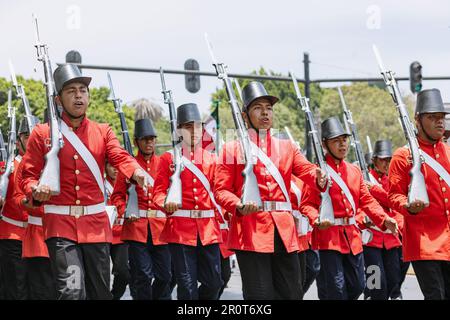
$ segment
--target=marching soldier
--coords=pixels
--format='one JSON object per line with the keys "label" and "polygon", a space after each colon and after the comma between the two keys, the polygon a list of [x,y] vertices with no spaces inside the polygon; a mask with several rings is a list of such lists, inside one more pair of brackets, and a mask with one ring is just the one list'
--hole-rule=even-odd
{"label": "marching soldier", "polygon": [[288,188],[293,174],[315,189],[326,186],[326,177],[316,166],[308,162],[296,147],[290,141],[282,140],[271,137],[271,132],[273,117],[273,106],[279,99],[268,94],[261,82],[251,82],[243,90],[243,116],[249,128],[248,132],[250,139],[261,152],[258,153],[258,160],[254,166],[253,171],[256,177],[264,208],[260,209],[253,203],[241,203],[243,179],[241,173],[244,167],[241,160],[242,154],[238,141],[227,143],[222,149],[215,175],[215,195],[220,205],[232,214],[228,244],[229,248],[236,252],[242,278],[244,299],[301,299],[302,295],[299,260],[297,252],[299,248]]}
{"label": "marching soldier", "polygon": [[408,188],[410,181],[411,157],[409,149],[405,147],[397,149],[394,153],[389,169],[389,199],[393,209],[398,211],[404,216],[403,251],[405,261],[411,261],[422,292],[426,299],[450,299],[450,206],[449,201],[450,183],[448,174],[450,170],[450,147],[442,142],[445,129],[445,116],[448,112],[444,107],[439,89],[430,89],[419,92],[415,112],[415,122],[418,130],[417,139],[425,161],[422,168],[429,199],[429,206],[425,207],[422,201],[416,200],[408,206],[407,200]]}
{"label": "marching soldier", "polygon": [[[169,243],[177,285],[177,299],[182,300],[216,300],[222,286],[220,253],[219,244],[222,240],[219,224],[216,215],[216,207],[211,188],[212,188],[216,161],[216,156],[202,148],[202,123],[198,106],[192,102],[177,107],[177,124],[179,135],[182,139],[181,144],[181,151],[184,168],[181,173],[182,193],[182,205],[180,209],[175,202],[164,203],[170,183],[170,178],[173,172],[173,156],[171,152],[164,153],[161,157],[154,189],[154,202],[167,213],[168,218],[161,235],[161,240]],[[201,283],[199,288],[197,282]]]}
{"label": "marching soldier", "polygon": [[[113,297],[113,300],[120,300],[124,293],[125,293],[126,287],[130,282],[130,270],[128,260],[128,245],[121,240],[122,228],[124,220],[122,215],[118,215],[113,223],[112,230],[113,239],[110,250],[112,265],[112,273],[114,276],[111,293]],[[106,177],[104,181],[105,183],[105,189],[107,196],[107,205],[113,205],[111,198],[116,180],[118,171],[108,162],[106,162],[105,169]],[[130,284],[130,292],[133,287]]]}
{"label": "marching soldier", "polygon": [[[401,242],[398,235],[394,235],[388,230],[383,232],[370,221],[366,220],[361,225],[361,229],[368,228],[372,236],[372,240],[364,245],[363,252],[367,279],[373,272],[372,266],[378,266],[380,273],[380,287],[365,286],[364,294],[365,299],[378,300],[396,299],[400,298],[401,271],[400,266],[401,259],[398,250],[401,246]],[[387,175],[390,161],[392,157],[392,148],[391,141],[387,140],[380,140],[375,142],[372,158],[373,168],[369,171],[372,178],[372,182],[365,182],[372,196],[377,200],[384,210],[385,213],[397,220],[399,226],[402,225],[400,214],[390,209],[387,194],[389,181]]]}
{"label": "marching soldier", "polygon": [[[23,167],[24,162],[21,162],[16,172],[15,181],[15,197],[17,207],[28,212],[28,221],[23,238],[22,245],[22,257],[25,261],[27,270],[27,275],[29,290],[29,299],[36,300],[52,300],[56,299],[56,285],[51,270],[48,250],[44,240],[44,236],[42,219],[44,212],[42,207],[33,208],[30,204],[29,200],[20,188],[20,183],[22,179]],[[20,124],[18,132],[20,145],[22,150],[26,150],[25,147],[30,134],[30,129],[26,118],[23,118]]]}
{"label": "marching soldier", "polygon": [[45,216],[43,220],[44,234],[48,248],[53,274],[57,284],[57,299],[111,299],[110,284],[110,254],[109,249],[112,238],[112,234],[108,216],[105,210],[103,178],[104,165],[107,160],[128,178],[132,178],[140,185],[144,185],[148,182],[143,171],[134,159],[120,145],[109,125],[97,123],[88,119],[86,113],[89,102],[89,89],[90,77],[84,77],[76,66],[69,64],[57,67],[54,73],[55,84],[57,93],[56,102],[62,109],[60,126],[63,133],[64,145],[59,152],[60,171],[52,173],[61,177],[61,189],[59,195],[52,195],[48,186],[39,184],[40,176],[45,164],[45,156],[49,149],[50,133],[49,124],[37,125],[31,134],[27,145],[28,151],[24,157],[23,177],[21,186],[33,206],[43,205]]}
{"label": "marching soldier", "polygon": [[380,229],[384,230],[388,229],[395,233],[397,229],[397,225],[394,219],[390,218],[371,195],[363,181],[362,173],[358,167],[345,161],[349,146],[348,138],[351,134],[344,130],[337,117],[331,117],[322,122],[321,127],[323,146],[326,152],[325,156],[329,173],[333,180],[329,192],[333,204],[334,214],[334,225],[328,220],[319,221],[318,209],[320,204],[320,195],[316,193],[305,194],[304,203],[302,209],[308,217],[314,228],[312,235],[313,249],[319,250],[320,262],[321,266],[317,281],[319,299],[348,300],[357,299],[365,288],[364,265],[361,233],[356,224],[355,214],[360,210],[364,211]]}
{"label": "marching soldier", "polygon": [[[166,215],[157,209],[152,200],[154,190],[149,186],[147,195],[142,188],[137,188],[139,212],[135,213],[136,218],[125,219],[121,239],[129,244],[129,255],[131,274],[136,300],[167,300],[171,299],[170,283],[171,279],[171,258],[167,242],[160,240],[160,236],[166,222]],[[152,178],[156,176],[160,157],[154,154],[157,134],[150,119],[139,119],[135,123],[134,141],[139,150],[136,159],[139,164]],[[120,216],[123,216],[126,208],[126,193],[129,186],[124,175],[119,173],[112,197],[113,203],[117,206]]]}
{"label": "marching soldier", "polygon": [[14,192],[16,188],[16,177],[19,165],[25,152],[25,148],[29,134],[22,125],[19,129],[19,137],[16,142],[19,153],[14,160],[14,171],[10,173],[6,199],[0,199],[0,209],[2,213],[2,217],[0,221],[0,252],[1,276],[1,280],[3,284],[4,298],[8,300],[25,300],[29,298],[26,262],[22,258],[22,243],[24,236],[28,218],[28,212],[21,206],[18,207]]}

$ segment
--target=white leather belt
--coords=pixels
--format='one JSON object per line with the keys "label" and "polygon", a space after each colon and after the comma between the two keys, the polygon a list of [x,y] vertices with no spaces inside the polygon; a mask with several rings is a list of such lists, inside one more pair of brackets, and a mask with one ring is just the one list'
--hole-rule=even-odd
{"label": "white leather belt", "polygon": [[221,223],[220,226],[220,230],[223,230],[228,229],[228,224],[226,223]]}
{"label": "white leather belt", "polygon": [[166,218],[166,216],[162,211],[156,210],[139,210],[139,217],[142,218]]}
{"label": "white leather belt", "polygon": [[3,215],[2,218],[2,220],[10,224],[14,225],[18,227],[25,228],[27,226],[27,222],[20,221],[13,219],[7,217]]}
{"label": "white leather belt", "polygon": [[263,204],[262,211],[292,211],[292,206],[290,202],[286,202],[270,201],[263,201]]}
{"label": "white leather belt", "polygon": [[37,225],[37,226],[41,226],[43,225],[42,223],[42,219],[41,217],[37,217],[29,215],[28,218],[28,224]]}
{"label": "white leather belt", "polygon": [[170,216],[173,217],[179,217],[198,218],[214,218],[215,214],[214,210],[177,210]]}
{"label": "white leather belt", "polygon": [[352,225],[356,224],[355,218],[353,217],[346,217],[342,218],[335,218],[335,220],[334,225],[338,226],[347,225]]}
{"label": "white leather belt", "polygon": [[124,218],[116,218],[115,222],[114,220],[114,225],[123,225],[124,221]]}
{"label": "white leather belt", "polygon": [[47,214],[52,213],[50,214],[68,215],[73,216],[78,219],[80,216],[96,214],[103,212],[106,210],[104,202],[95,205],[82,206],[72,205],[74,206],[55,205],[44,205],[44,212]]}

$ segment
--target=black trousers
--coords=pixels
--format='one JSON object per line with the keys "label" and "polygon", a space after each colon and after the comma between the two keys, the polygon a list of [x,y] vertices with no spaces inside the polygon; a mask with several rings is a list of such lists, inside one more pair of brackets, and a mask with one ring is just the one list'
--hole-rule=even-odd
{"label": "black trousers", "polygon": [[221,275],[223,283],[223,285],[220,290],[219,293],[218,298],[219,300],[230,279],[231,275],[231,268],[229,256],[228,258],[225,258],[221,257]]}
{"label": "black trousers", "polygon": [[7,239],[3,240],[0,240],[0,253],[1,275],[1,279],[4,295],[4,299],[9,300],[24,300],[28,299],[28,287],[26,263],[22,258],[22,242],[18,240],[12,240]]}
{"label": "black trousers", "polygon": [[111,292],[113,296],[113,300],[120,300],[126,290],[126,286],[130,283],[130,270],[128,260],[128,244],[126,243],[111,245],[110,252],[112,264],[112,273],[114,277]]}
{"label": "black trousers", "polygon": [[236,250],[236,255],[240,269],[243,291],[243,296],[245,300],[272,300],[276,299],[291,300],[301,300],[303,295],[301,279],[302,279],[299,260],[297,252],[287,253],[287,252],[277,230],[275,227],[274,244],[274,253],[261,253],[249,251]]}
{"label": "black trousers", "polygon": [[26,264],[28,280],[29,288],[29,300],[56,300],[56,284],[53,277],[51,270],[50,262],[49,258],[43,257],[24,258]]}
{"label": "black trousers", "polygon": [[305,252],[306,267],[304,280],[303,285],[303,293],[306,294],[310,287],[317,277],[320,271],[320,261],[319,254],[317,250],[308,249]]}
{"label": "black trousers", "polygon": [[46,241],[49,252],[51,267],[53,276],[56,282],[58,300],[108,300],[112,299],[112,295],[110,291],[110,243],[93,243],[79,244],[73,241],[63,238],[51,238]]}
{"label": "black trousers", "polygon": [[[170,253],[171,253],[177,285],[177,300],[214,300],[218,299],[218,294],[223,285],[221,274],[221,268],[219,244],[212,244],[203,246],[199,238],[196,246],[192,246],[174,243],[169,243]],[[198,282],[201,284],[199,288]]]}
{"label": "black trousers", "polygon": [[334,250],[319,250],[320,262],[320,271],[316,280],[318,291],[319,300],[357,300],[365,288],[365,278],[364,261],[363,252],[356,255],[351,254],[343,254]]}
{"label": "black trousers", "polygon": [[413,261],[412,263],[419,285],[424,296],[425,300],[450,300],[450,261],[430,260],[419,260],[417,261]]}
{"label": "black trousers", "polygon": [[[363,253],[366,272],[366,286],[364,290],[364,298],[374,300],[386,300],[390,298],[398,298],[398,294],[401,282],[401,270],[399,252],[398,248],[393,248],[389,250],[383,248],[379,248],[364,246]],[[376,276],[378,277],[377,271],[379,271],[379,279],[376,279],[375,284],[371,282],[372,277]]]}

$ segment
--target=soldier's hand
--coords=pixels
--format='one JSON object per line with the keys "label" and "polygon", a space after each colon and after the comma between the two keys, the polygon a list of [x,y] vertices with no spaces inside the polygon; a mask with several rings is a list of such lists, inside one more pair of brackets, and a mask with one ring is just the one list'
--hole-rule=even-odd
{"label": "soldier's hand", "polygon": [[327,175],[325,171],[320,168],[316,168],[317,183],[320,188],[322,189],[326,186],[327,180]]}
{"label": "soldier's hand", "polygon": [[365,182],[365,183],[369,191],[371,190],[374,185],[373,183],[366,181]]}
{"label": "soldier's hand", "polygon": [[410,214],[416,214],[423,210],[425,207],[425,203],[420,200],[416,200],[409,205],[408,204],[404,205],[404,208],[408,210]]}
{"label": "soldier's hand", "polygon": [[320,230],[325,230],[334,225],[333,224],[333,223],[327,219],[325,219],[319,222],[319,219],[316,219],[314,222],[314,226],[318,228]]}
{"label": "soldier's hand", "polygon": [[32,209],[33,207],[30,202],[29,199],[25,197],[25,199],[24,197],[21,201],[21,204],[27,208]]}
{"label": "soldier's hand", "polygon": [[147,187],[149,184],[148,178],[147,175],[143,169],[139,168],[137,168],[134,172],[132,177],[133,181],[134,179],[138,185],[142,188],[143,188],[145,194],[147,194]]}
{"label": "soldier's hand", "polygon": [[246,203],[244,206],[240,201],[237,205],[237,210],[243,215],[245,215],[253,213],[259,211],[259,208],[255,202],[252,202]]}
{"label": "soldier's hand", "polygon": [[33,199],[39,202],[42,202],[50,200],[51,196],[50,186],[42,185],[40,186],[32,186],[32,193]]}
{"label": "soldier's hand", "polygon": [[389,230],[395,235],[398,233],[398,226],[396,220],[390,217],[387,217],[384,222],[384,226]]}
{"label": "soldier's hand", "polygon": [[171,213],[176,212],[174,211],[178,210],[178,205],[176,203],[172,202],[167,202],[169,203],[165,203],[164,206],[165,211]]}

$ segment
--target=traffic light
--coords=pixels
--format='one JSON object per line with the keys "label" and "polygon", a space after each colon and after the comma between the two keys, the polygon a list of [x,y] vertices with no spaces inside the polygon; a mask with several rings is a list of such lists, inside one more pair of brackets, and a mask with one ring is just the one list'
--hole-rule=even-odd
{"label": "traffic light", "polygon": [[66,62],[66,63],[70,63],[81,64],[82,60],[81,54],[77,51],[76,50],[72,50],[67,53],[65,58]]}
{"label": "traffic light", "polygon": [[410,68],[410,88],[413,93],[417,93],[421,91],[422,87],[422,67],[420,63],[416,61],[415,61],[411,63]]}
{"label": "traffic light", "polygon": [[[200,89],[200,76],[196,75],[187,74],[186,76],[185,74],[185,84],[186,88],[189,92],[194,93],[198,92]],[[199,63],[194,59],[187,59],[184,65],[184,69],[187,70],[199,70]]]}

